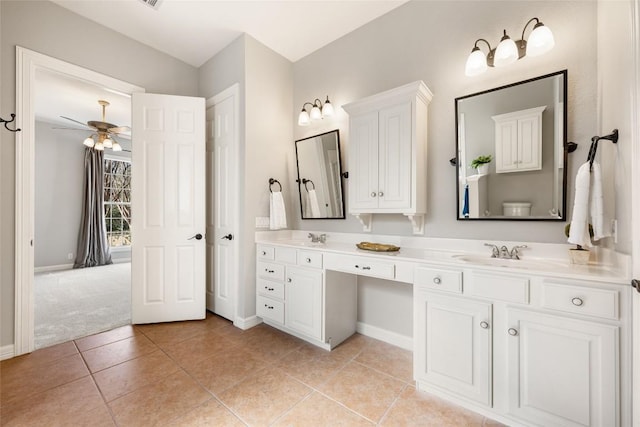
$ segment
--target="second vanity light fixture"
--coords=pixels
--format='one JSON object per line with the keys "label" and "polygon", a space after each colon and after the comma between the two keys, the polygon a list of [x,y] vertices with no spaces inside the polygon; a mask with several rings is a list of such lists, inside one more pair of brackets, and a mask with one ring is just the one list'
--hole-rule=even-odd
{"label": "second vanity light fixture", "polygon": [[[306,126],[310,124],[311,120],[316,120],[324,118],[333,116],[334,110],[332,105],[329,100],[328,95],[324,104],[320,100],[316,98],[313,103],[309,102],[305,102],[301,111],[298,118],[298,126]],[[307,112],[306,105],[311,105],[311,108],[310,112]]]}
{"label": "second vanity light fixture", "polygon": [[[505,29],[498,47],[493,49],[487,40],[481,38],[476,41],[472,50],[466,62],[465,73],[468,77],[478,75],[486,71],[489,66],[502,67],[515,62],[526,55],[531,56],[538,56],[547,52],[553,48],[555,44],[554,38],[551,30],[547,27],[536,17],[528,21],[523,30],[521,39],[514,42],[507,34]],[[536,22],[530,35],[528,40],[525,40],[524,35],[527,27],[534,21]],[[482,41],[488,45],[489,52],[486,56],[480,49],[477,44]]]}

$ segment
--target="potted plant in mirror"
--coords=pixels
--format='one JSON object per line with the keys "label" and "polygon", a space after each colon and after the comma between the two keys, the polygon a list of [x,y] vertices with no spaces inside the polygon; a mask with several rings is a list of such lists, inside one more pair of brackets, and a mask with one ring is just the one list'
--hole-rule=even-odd
{"label": "potted plant in mirror", "polygon": [[[590,251],[584,248],[580,245],[576,245],[576,249],[569,249],[570,260],[572,264],[588,264],[590,256]],[[588,228],[590,239],[594,237],[593,227],[589,223]],[[571,224],[570,223],[565,226],[565,234],[568,239],[570,232],[570,228]]]}
{"label": "potted plant in mirror", "polygon": [[471,167],[476,169],[479,175],[484,175],[488,174],[488,170],[489,164],[492,160],[492,155],[480,155],[471,162]]}

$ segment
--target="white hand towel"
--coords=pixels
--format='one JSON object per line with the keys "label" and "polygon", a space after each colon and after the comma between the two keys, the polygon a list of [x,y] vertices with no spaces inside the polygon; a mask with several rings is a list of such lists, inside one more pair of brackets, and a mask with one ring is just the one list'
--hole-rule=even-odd
{"label": "white hand towel", "polygon": [[321,216],[320,211],[320,209],[315,189],[312,189],[308,191],[308,193],[309,211],[311,215],[312,218],[318,218]]}
{"label": "white hand towel", "polygon": [[275,230],[287,228],[286,219],[286,213],[285,209],[284,200],[281,192],[279,191],[277,192],[272,192],[270,195],[270,229]]}
{"label": "white hand towel", "polygon": [[609,233],[605,230],[605,226],[603,204],[603,197],[602,184],[601,169],[598,163],[594,161],[591,174],[591,186],[590,209],[591,223],[593,227],[594,236],[593,239],[598,240],[609,235]]}
{"label": "white hand towel", "polygon": [[589,161],[580,167],[577,173],[575,181],[575,194],[570,231],[568,242],[577,245],[591,247],[591,243],[588,231],[588,227],[587,218],[589,201],[590,183],[591,178]]}

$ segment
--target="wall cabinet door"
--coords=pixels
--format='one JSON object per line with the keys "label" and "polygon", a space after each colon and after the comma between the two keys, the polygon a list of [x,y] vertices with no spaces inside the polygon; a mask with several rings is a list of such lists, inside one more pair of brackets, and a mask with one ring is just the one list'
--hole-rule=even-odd
{"label": "wall cabinet door", "polygon": [[424,381],[475,401],[484,405],[491,406],[492,368],[491,354],[492,338],[491,330],[492,318],[492,307],[489,303],[431,293],[416,289],[414,297],[414,375],[416,380]]}
{"label": "wall cabinet door", "polygon": [[507,343],[509,391],[509,414],[538,425],[551,426],[619,426],[617,415],[619,406],[618,395],[618,327],[515,309],[506,309],[509,329],[501,333],[509,334]]}
{"label": "wall cabinet door", "polygon": [[412,151],[411,102],[381,109],[379,113],[378,180],[378,187],[379,207],[384,209],[397,208],[409,208],[411,204]]}
{"label": "wall cabinet door", "polygon": [[375,209],[378,205],[378,135],[379,128],[377,111],[352,118],[350,125],[350,150],[349,157],[352,177],[349,181],[350,187],[350,207],[357,209]]}
{"label": "wall cabinet door", "polygon": [[495,141],[496,173],[518,172],[542,169],[542,115],[547,106],[539,107],[492,116],[495,123]]}
{"label": "wall cabinet door", "polygon": [[320,340],[322,333],[322,271],[293,267],[288,267],[285,283],[285,308],[286,312],[285,319],[285,325],[293,330],[313,338]]}

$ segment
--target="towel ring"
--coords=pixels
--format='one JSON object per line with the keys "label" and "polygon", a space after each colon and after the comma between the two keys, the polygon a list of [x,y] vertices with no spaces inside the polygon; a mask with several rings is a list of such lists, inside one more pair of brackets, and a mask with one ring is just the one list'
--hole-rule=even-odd
{"label": "towel ring", "polygon": [[269,190],[272,194],[273,193],[272,186],[275,182],[276,183],[279,185],[279,189],[280,193],[282,191],[282,187],[281,183],[277,180],[273,178],[270,178],[269,181]]}
{"label": "towel ring", "polygon": [[315,191],[315,185],[312,180],[303,178],[302,181],[302,182],[304,185],[307,192],[309,191],[309,189],[307,185],[309,183],[311,183],[313,191],[314,189]]}

